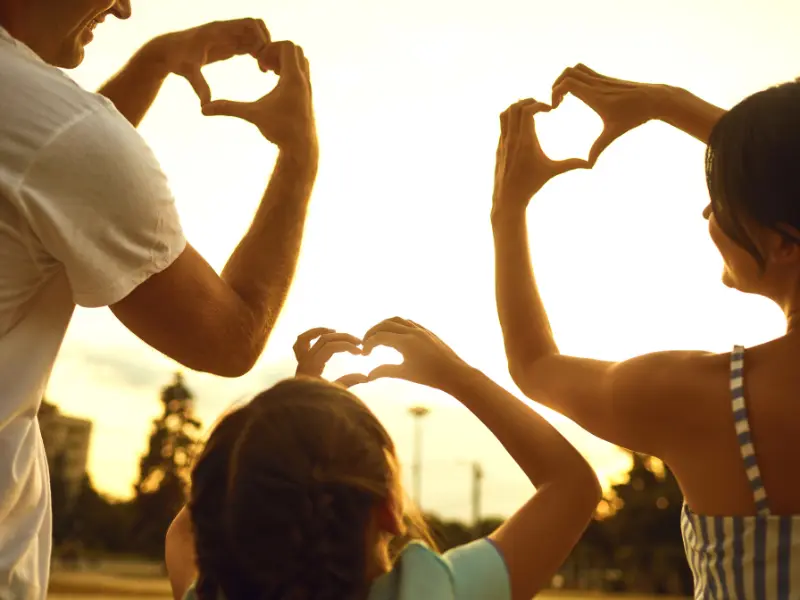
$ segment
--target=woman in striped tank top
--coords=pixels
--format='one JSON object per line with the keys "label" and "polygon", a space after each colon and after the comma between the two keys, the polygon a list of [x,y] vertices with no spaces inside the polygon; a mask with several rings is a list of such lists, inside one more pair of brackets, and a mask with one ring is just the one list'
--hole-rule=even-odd
{"label": "woman in striped tank top", "polygon": [[[593,434],[624,447],[661,458],[677,476],[685,498],[681,525],[687,556],[695,577],[695,597],[739,600],[800,599],[800,298],[800,82],[788,83],[753,95],[726,113],[680,89],[609,79],[581,65],[565,72],[553,87],[554,106],[569,92],[585,102],[602,117],[606,128],[591,151],[589,163],[550,161],[539,147],[531,115],[551,108],[529,99],[515,104],[501,116],[501,137],[498,149],[492,215],[496,252],[496,296],[511,374],[522,391],[532,399],[571,418]],[[788,327],[785,336],[748,350],[736,346],[732,353],[661,352],[614,363],[560,355],[531,271],[525,213],[530,199],[549,179],[570,169],[592,166],[604,148],[627,131],[654,119],[663,120],[707,143],[706,170],[711,203],[704,213],[711,237],[724,259],[723,282],[729,287],[770,298],[784,311]]]}

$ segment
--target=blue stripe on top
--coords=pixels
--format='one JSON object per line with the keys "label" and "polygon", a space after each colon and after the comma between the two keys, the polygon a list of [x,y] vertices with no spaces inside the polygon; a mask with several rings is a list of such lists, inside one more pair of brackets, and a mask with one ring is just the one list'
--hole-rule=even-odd
{"label": "blue stripe on top", "polygon": [[712,599],[717,600],[800,600],[800,516],[775,516],[770,513],[768,496],[764,487],[751,434],[744,392],[744,348],[737,346],[731,356],[730,386],[735,426],[744,468],[752,491],[757,515],[742,517],[708,516],[696,515],[685,503],[681,518],[681,529],[688,561],[694,575],[696,600]]}

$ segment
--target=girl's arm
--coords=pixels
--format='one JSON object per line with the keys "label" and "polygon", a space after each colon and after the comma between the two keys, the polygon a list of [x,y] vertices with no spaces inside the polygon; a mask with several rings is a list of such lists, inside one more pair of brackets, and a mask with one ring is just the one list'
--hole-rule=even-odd
{"label": "girl's arm", "polygon": [[165,542],[165,563],[173,593],[174,600],[182,600],[190,587],[197,577],[196,555],[191,521],[188,508],[184,507],[174,519],[167,532]]}
{"label": "girl's arm", "polygon": [[382,365],[368,376],[370,380],[386,377],[400,378],[434,387],[454,396],[490,429],[537,489],[534,496],[490,537],[504,557],[509,574],[513,600],[528,600],[551,583],[553,577],[585,530],[601,497],[600,487],[596,475],[586,461],[556,429],[528,406],[461,360],[436,336],[415,323],[396,318],[384,322],[371,329],[364,338],[364,352],[369,353],[376,345],[386,345],[399,351],[404,357],[403,365]]}

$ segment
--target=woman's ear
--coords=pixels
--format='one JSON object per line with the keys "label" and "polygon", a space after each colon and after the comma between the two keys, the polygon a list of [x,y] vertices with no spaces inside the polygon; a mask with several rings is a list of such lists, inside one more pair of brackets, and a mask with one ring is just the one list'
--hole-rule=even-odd
{"label": "woman's ear", "polygon": [[776,231],[772,232],[773,241],[769,244],[770,256],[771,261],[779,264],[800,263],[800,231],[790,225],[780,224],[776,227]]}

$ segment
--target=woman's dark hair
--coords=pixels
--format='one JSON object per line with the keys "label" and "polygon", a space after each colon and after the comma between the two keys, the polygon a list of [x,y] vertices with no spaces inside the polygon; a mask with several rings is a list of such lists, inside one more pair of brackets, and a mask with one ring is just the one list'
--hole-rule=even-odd
{"label": "woman's dark hair", "polygon": [[789,239],[800,242],[793,231],[782,228],[783,225],[800,231],[800,109],[800,82],[796,81],[777,86],[757,93],[745,99],[724,115],[713,128],[706,151],[706,177],[714,216],[723,231],[755,258],[762,270],[766,267],[766,259],[748,223],[754,223],[781,233]]}
{"label": "woman's dark hair", "polygon": [[[368,530],[373,508],[391,496],[401,494],[394,447],[390,436],[366,405],[341,386],[316,379],[298,378],[281,382],[223,418],[212,433],[193,470],[189,508],[194,531],[199,574],[196,591],[200,600],[341,600],[360,600],[368,596],[367,565]],[[425,541],[431,540],[417,518],[413,520]]]}

